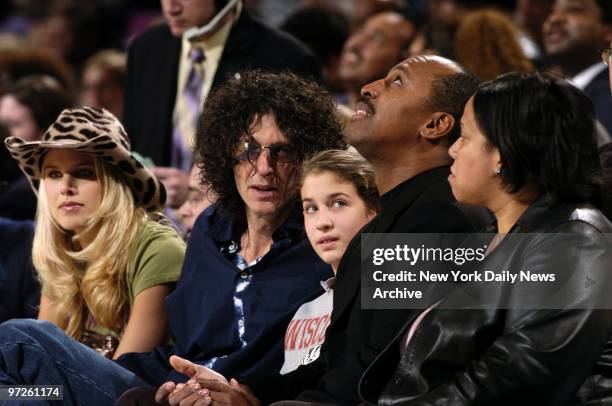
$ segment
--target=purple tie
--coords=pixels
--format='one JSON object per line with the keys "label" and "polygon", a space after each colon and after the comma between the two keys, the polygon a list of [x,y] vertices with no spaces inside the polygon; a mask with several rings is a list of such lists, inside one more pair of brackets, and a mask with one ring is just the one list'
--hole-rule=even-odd
{"label": "purple tie", "polygon": [[192,138],[192,134],[183,134],[181,127],[180,122],[184,120],[190,120],[195,128],[198,119],[203,79],[203,68],[202,64],[205,59],[204,50],[200,47],[194,47],[190,52],[190,66],[187,78],[181,96],[185,107],[179,111],[178,122],[173,131],[172,162],[172,166],[183,170],[187,172],[190,170],[193,152],[188,141]]}

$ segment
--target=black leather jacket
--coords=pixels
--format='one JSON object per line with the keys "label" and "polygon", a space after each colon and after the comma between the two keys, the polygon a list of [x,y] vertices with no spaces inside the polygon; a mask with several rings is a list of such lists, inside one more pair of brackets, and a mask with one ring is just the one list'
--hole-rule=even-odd
{"label": "black leather jacket", "polygon": [[[430,311],[418,326],[398,364],[399,340],[414,320],[410,319],[394,340],[367,369],[360,382],[359,393],[366,402],[384,405],[553,405],[577,404],[590,405],[612,404],[612,310],[589,308],[587,289],[576,289],[582,293],[568,296],[565,309],[490,308],[486,309],[452,310],[439,306]],[[583,238],[575,244],[555,251],[556,260],[572,262],[573,273],[579,273],[581,284],[589,276],[601,283],[601,276],[612,273],[612,256],[582,255],[591,238],[612,232],[612,224],[597,210],[590,206],[556,205],[547,197],[537,201],[524,214],[510,233],[533,233],[534,238],[519,250],[504,251],[503,243],[486,258],[491,261],[497,252],[498,265],[522,263],[534,267],[546,267],[551,260],[549,252],[537,236],[546,233],[572,233]],[[504,287],[491,294],[504,295]]]}

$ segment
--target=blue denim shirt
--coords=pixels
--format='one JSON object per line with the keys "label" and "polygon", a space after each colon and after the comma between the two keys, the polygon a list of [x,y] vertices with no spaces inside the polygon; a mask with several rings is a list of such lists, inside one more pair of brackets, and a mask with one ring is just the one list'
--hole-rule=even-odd
{"label": "blue denim shirt", "polygon": [[[167,380],[178,382],[186,381],[185,377],[172,371],[168,364],[163,378],[160,382],[161,365],[170,355],[175,354],[211,368],[228,377],[256,374],[278,373],[283,362],[283,344],[286,327],[299,306],[322,293],[320,281],[332,276],[331,268],[320,260],[305,237],[301,220],[291,217],[274,233],[271,250],[252,265],[245,264],[238,255],[241,230],[231,216],[212,205],[199,217],[194,226],[188,245],[182,274],[175,290],[165,299],[175,346],[170,348],[159,349],[148,357],[147,365],[135,366],[131,360],[121,359],[121,363],[152,384],[158,385]],[[151,372],[151,367],[159,370]],[[155,357],[159,362],[152,362]]]}

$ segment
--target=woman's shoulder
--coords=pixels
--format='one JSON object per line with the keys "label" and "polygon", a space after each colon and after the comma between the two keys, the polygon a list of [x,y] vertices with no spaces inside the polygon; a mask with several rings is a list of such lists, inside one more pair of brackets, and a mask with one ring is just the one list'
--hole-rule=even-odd
{"label": "woman's shoulder", "polygon": [[585,232],[612,233],[612,224],[603,213],[591,204],[562,204],[549,210],[538,223],[540,223],[538,228],[543,232],[569,232],[580,233]]}
{"label": "woman's shoulder", "polygon": [[133,250],[135,255],[140,251],[153,248],[162,249],[175,247],[174,248],[184,252],[185,248],[185,243],[178,233],[177,230],[170,226],[153,220],[145,220],[141,225],[137,233],[133,243]]}
{"label": "woman's shoulder", "polygon": [[139,292],[149,287],[160,284],[177,282],[180,274],[185,252],[185,242],[181,239],[176,230],[169,226],[152,220],[146,220],[141,226],[133,243],[131,256],[126,273],[126,279],[129,292],[130,304]]}
{"label": "woman's shoulder", "polygon": [[590,205],[584,206],[577,206],[572,210],[569,221],[587,224],[601,233],[612,233],[612,224],[608,218],[598,209]]}
{"label": "woman's shoulder", "polygon": [[139,229],[138,234],[139,237],[148,237],[150,238],[159,237],[176,238],[181,239],[181,238],[177,230],[169,224],[151,219],[146,219],[148,220],[143,221]]}

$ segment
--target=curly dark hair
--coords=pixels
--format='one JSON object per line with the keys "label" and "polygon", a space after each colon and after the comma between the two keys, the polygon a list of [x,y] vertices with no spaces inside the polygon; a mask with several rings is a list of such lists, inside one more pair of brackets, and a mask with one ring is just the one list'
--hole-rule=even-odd
{"label": "curly dark hair", "polygon": [[233,150],[235,145],[245,134],[249,134],[255,119],[265,114],[272,114],[279,129],[289,140],[297,165],[317,152],[324,150],[346,148],[342,132],[342,128],[333,98],[329,93],[313,82],[299,77],[291,73],[270,73],[256,70],[239,73],[228,79],[210,94],[205,104],[198,127],[196,149],[201,159],[198,164],[202,171],[201,181],[203,185],[209,185],[218,195],[217,201],[224,210],[236,216],[244,216],[244,203],[239,194],[235,184],[233,168],[239,162],[234,156]]}

